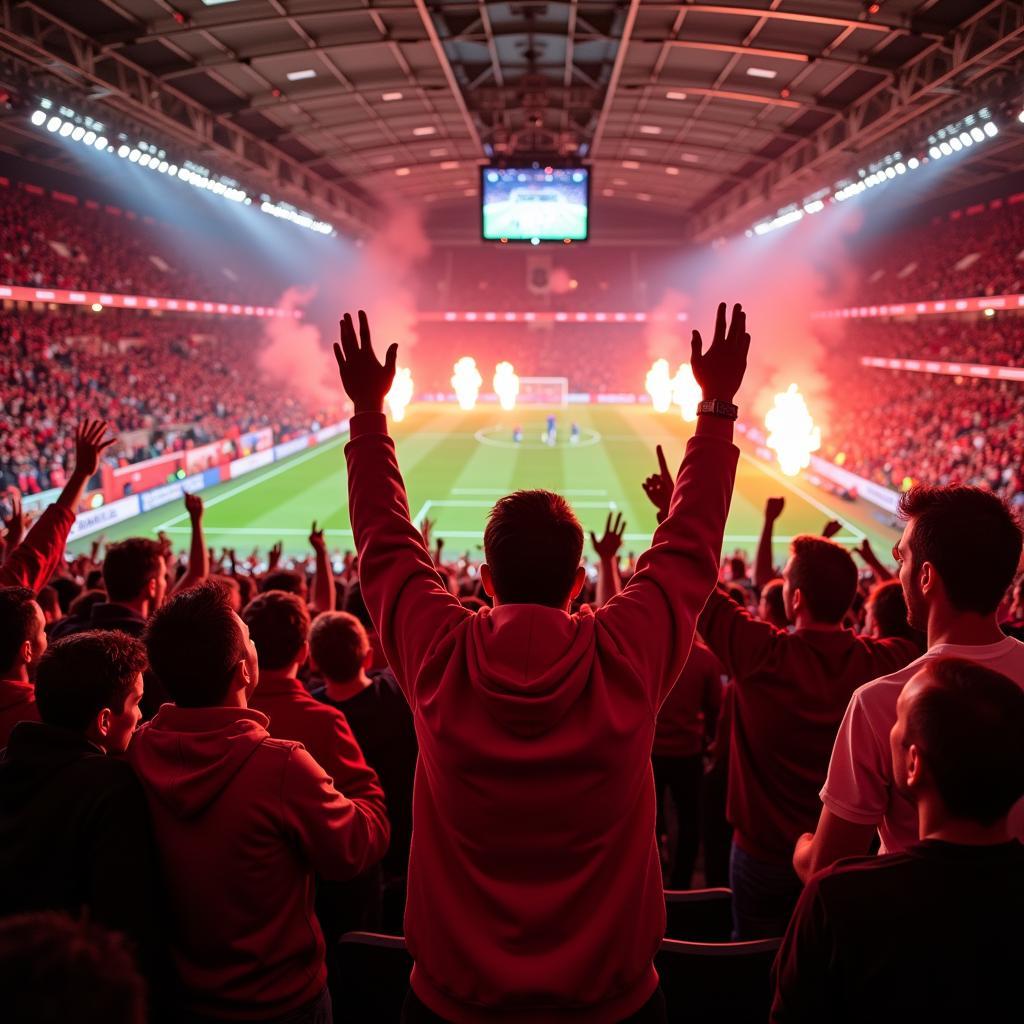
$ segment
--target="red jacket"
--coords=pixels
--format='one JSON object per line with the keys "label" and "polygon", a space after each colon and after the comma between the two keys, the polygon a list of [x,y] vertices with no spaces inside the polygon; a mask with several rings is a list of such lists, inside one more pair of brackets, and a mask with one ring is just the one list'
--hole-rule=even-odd
{"label": "red jacket", "polygon": [[350,512],[358,553],[362,593],[393,670],[412,707],[420,752],[414,791],[412,844],[405,931],[415,962],[411,984],[422,1001],[448,1021],[544,1024],[571,1020],[602,1024],[628,1017],[647,1001],[658,982],[652,959],[664,932],[664,900],[655,831],[655,798],[650,759],[657,710],[686,662],[698,613],[713,588],[738,455],[726,421],[702,422],[688,448],[670,510],[624,591],[598,610],[572,614],[539,605],[507,605],[471,614],[448,592],[410,518],[405,491],[383,414],[356,414],[347,448]]}
{"label": "red jacket", "polygon": [[340,794],[323,771],[299,743],[270,738],[267,717],[256,710],[235,708],[182,708],[165,704],[155,718],[137,732],[129,751],[130,760],[144,786],[152,818],[172,920],[171,942],[189,1011],[220,1018],[254,1020],[282,1016],[314,998],[326,984],[325,945],[313,908],[313,875],[340,880],[355,876],[379,859],[387,844],[387,832],[376,814]]}
{"label": "red jacket", "polygon": [[23,586],[37,593],[46,585],[63,556],[68,535],[76,518],[74,512],[59,504],[50,505],[0,568],[0,586]]}
{"label": "red jacket", "polygon": [[21,721],[29,721],[36,722],[40,721],[34,694],[34,687],[32,683],[19,680],[0,680],[0,751],[7,746],[11,730]]}
{"label": "red jacket", "polygon": [[710,726],[708,719],[716,719],[721,706],[723,666],[705,644],[695,639],[689,658],[678,680],[660,709],[657,721],[653,750],[654,756],[679,758],[700,756],[704,749],[706,735]]}
{"label": "red jacket", "polygon": [[735,842],[753,857],[781,865],[789,865],[797,837],[816,828],[821,808],[819,792],[825,780],[836,735],[852,693],[864,683],[906,665],[920,653],[911,641],[900,639],[877,640],[857,635],[850,630],[802,629],[789,633],[755,618],[719,591],[710,596],[700,620],[701,635],[735,680],[730,738],[727,816],[735,831]]}
{"label": "red jacket", "polygon": [[376,773],[367,763],[343,713],[313,698],[298,679],[266,681],[261,678],[249,702],[249,707],[268,716],[271,735],[279,739],[300,742],[332,780],[335,788],[350,800],[356,801],[365,812],[376,817],[386,835],[389,831],[384,794]]}

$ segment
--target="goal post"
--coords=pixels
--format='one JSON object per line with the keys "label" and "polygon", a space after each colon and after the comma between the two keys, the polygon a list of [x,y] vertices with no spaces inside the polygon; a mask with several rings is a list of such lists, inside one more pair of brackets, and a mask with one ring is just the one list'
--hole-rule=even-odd
{"label": "goal post", "polygon": [[519,377],[519,390],[516,400],[518,404],[524,404],[567,407],[569,403],[569,382],[567,377]]}

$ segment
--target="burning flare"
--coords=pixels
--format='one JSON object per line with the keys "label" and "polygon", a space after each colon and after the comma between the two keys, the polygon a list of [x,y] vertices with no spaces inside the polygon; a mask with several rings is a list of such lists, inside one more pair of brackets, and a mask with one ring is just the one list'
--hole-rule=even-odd
{"label": "burning flare", "polygon": [[454,365],[454,370],[451,383],[459,405],[464,410],[472,410],[475,406],[483,380],[473,358],[467,356],[459,359]]}
{"label": "burning flare", "polygon": [[791,384],[786,392],[776,394],[773,408],[769,410],[765,418],[765,425],[768,432],[767,446],[776,452],[781,471],[786,475],[795,476],[810,464],[810,454],[820,448],[821,442],[820,428],[815,426],[804,399],[796,384]]}
{"label": "burning flare", "polygon": [[496,365],[493,381],[494,392],[498,397],[502,409],[511,410],[515,408],[517,396],[519,391],[519,378],[510,362],[504,361]]}
{"label": "burning flare", "polygon": [[406,408],[412,399],[414,391],[414,382],[409,368],[398,368],[391,388],[386,397],[386,401],[390,409],[392,418],[396,423],[404,420]]}
{"label": "burning flare", "polygon": [[673,387],[672,402],[680,407],[682,418],[687,422],[694,422],[697,418],[697,407],[702,398],[702,389],[695,379],[690,364],[685,363],[680,365],[679,369],[672,383]]}
{"label": "burning flare", "polygon": [[673,379],[669,375],[669,365],[666,359],[661,358],[655,361],[646,376],[646,389],[651,398],[653,407],[656,412],[667,412],[672,404],[674,385]]}

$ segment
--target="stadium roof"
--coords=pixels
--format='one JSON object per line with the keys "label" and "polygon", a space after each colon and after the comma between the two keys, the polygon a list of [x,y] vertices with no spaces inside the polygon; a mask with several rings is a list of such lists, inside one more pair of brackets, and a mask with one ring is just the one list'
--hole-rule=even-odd
{"label": "stadium roof", "polygon": [[[595,168],[595,195],[626,210],[644,203],[689,216],[698,235],[739,228],[854,171],[858,161],[880,157],[899,140],[911,139],[1019,85],[1024,41],[1024,5],[994,0],[728,0],[716,3],[616,2],[429,2],[422,0],[78,0],[1,0],[0,48],[150,125],[191,140],[234,165],[224,169],[270,175],[308,194],[322,213],[343,212],[348,224],[370,223],[382,195],[430,204],[475,203],[478,164],[518,156],[587,161]],[[962,186],[1021,167],[1021,134],[1012,131],[964,160],[949,184]]]}

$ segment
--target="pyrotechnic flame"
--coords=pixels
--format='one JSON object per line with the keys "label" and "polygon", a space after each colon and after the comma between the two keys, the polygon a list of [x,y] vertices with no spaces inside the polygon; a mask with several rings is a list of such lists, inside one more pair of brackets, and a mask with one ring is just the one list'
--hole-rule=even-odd
{"label": "pyrotechnic flame", "polygon": [[386,397],[391,413],[392,418],[396,423],[404,420],[406,408],[413,398],[414,384],[409,368],[398,368],[391,388]]}
{"label": "pyrotechnic flame", "polygon": [[697,419],[697,407],[702,398],[702,391],[693,374],[690,364],[683,363],[672,382],[673,386],[672,402],[680,407],[682,418],[689,423]]}
{"label": "pyrotechnic flame", "polygon": [[667,412],[672,404],[673,392],[673,380],[669,375],[669,365],[666,359],[660,358],[655,361],[646,376],[646,389],[650,396],[654,410],[658,412]]}
{"label": "pyrotechnic flame", "polygon": [[517,396],[519,391],[519,378],[516,374],[512,365],[506,360],[496,365],[493,381],[494,392],[498,397],[502,409],[511,410],[515,408]]}
{"label": "pyrotechnic flame", "polygon": [[820,428],[815,425],[806,404],[796,384],[791,384],[786,392],[775,395],[773,408],[769,410],[765,418],[765,425],[768,432],[767,446],[776,451],[781,470],[786,475],[795,476],[810,464],[810,454],[820,448],[821,441]]}
{"label": "pyrotechnic flame", "polygon": [[475,359],[467,356],[459,359],[455,364],[451,383],[460,407],[465,410],[472,410],[475,406],[483,380],[476,366]]}

